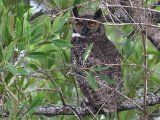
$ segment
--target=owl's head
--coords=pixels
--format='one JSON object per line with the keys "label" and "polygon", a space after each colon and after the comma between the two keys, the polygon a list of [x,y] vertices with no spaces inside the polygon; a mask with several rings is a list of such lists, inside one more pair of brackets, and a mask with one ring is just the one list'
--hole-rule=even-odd
{"label": "owl's head", "polygon": [[[87,36],[99,34],[104,34],[104,25],[100,23],[101,17],[102,17],[102,13],[101,9],[99,9],[93,14],[95,15],[79,15],[77,8],[78,7],[74,7],[72,11],[73,11],[73,16],[74,14],[75,19],[73,19],[72,28],[73,26],[73,32],[76,33],[80,34],[82,36]],[[98,22],[95,21],[100,21]]]}

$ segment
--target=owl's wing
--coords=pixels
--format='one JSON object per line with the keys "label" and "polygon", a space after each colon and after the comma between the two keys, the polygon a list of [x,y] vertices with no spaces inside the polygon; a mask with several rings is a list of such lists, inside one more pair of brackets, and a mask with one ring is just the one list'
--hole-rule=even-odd
{"label": "owl's wing", "polygon": [[[120,55],[112,42],[108,41],[104,41],[102,44],[102,42],[98,42],[94,43],[94,46],[91,54],[89,56],[86,65],[87,68],[90,68],[97,65],[102,67],[106,68],[106,69],[99,71],[95,71],[91,74],[96,78],[96,81],[99,87],[99,91],[97,91],[92,95],[96,102],[94,103],[98,106],[102,106],[103,110],[107,112],[115,111],[117,108],[117,103],[116,103],[120,95],[119,92],[121,91],[122,85],[122,81],[121,76],[122,78],[121,72],[121,68]],[[118,92],[116,92],[117,90]]]}
{"label": "owl's wing", "polygon": [[[91,43],[93,41],[93,47],[85,63],[82,63],[85,50],[89,45],[90,43],[86,43],[86,42],[85,38],[83,42],[79,38],[78,42],[80,43],[75,43],[73,48],[71,50],[72,58],[73,70],[76,74],[76,79],[81,90],[83,94],[88,100],[92,105],[107,112],[111,112],[116,111],[117,107],[117,100],[119,96],[115,90],[119,83],[121,83],[121,73],[120,56],[117,50],[114,45],[114,44],[104,37],[96,37],[98,38],[90,39]],[[98,90],[94,90],[90,85],[86,79],[87,79],[85,73],[81,68],[83,69],[88,68],[88,69],[92,68],[97,65],[101,65],[106,67],[107,69],[100,71],[92,71],[91,73],[95,78],[99,88]],[[106,80],[104,79],[99,75],[103,75],[108,76],[109,79],[115,81],[115,84],[111,84]],[[116,90],[120,90],[121,87],[120,87]],[[117,64],[117,66],[115,65],[113,64]]]}

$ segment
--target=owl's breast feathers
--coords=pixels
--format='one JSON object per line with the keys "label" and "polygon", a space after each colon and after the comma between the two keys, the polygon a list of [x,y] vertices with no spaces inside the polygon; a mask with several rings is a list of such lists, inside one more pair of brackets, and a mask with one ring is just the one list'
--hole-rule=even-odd
{"label": "owl's breast feathers", "polygon": [[[117,110],[117,101],[120,95],[116,92],[116,90],[120,92],[121,90],[122,85],[121,72],[120,55],[114,44],[110,41],[109,41],[107,37],[103,35],[104,36],[88,37],[73,37],[71,42],[74,46],[75,47],[71,48],[71,60],[73,67],[73,71],[75,74],[76,79],[79,85],[81,90],[84,95],[95,107],[100,108],[106,112],[112,112]],[[86,79],[85,71],[86,67],[88,69],[92,68],[98,65],[100,65],[107,68],[99,72],[92,71],[92,73],[91,74],[95,77],[98,87],[99,85],[99,90],[95,91],[89,84]],[[85,51],[92,42],[93,46],[91,51],[87,59],[84,64],[83,58]],[[115,81],[115,84],[111,84],[100,77],[100,75],[106,76],[110,79]]]}

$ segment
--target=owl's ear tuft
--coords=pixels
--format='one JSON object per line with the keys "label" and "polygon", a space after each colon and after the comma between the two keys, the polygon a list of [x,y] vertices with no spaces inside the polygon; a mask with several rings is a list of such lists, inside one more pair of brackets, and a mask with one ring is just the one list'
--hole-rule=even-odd
{"label": "owl's ear tuft", "polygon": [[93,17],[93,19],[97,19],[101,17],[102,15],[102,11],[100,7],[95,13]]}
{"label": "owl's ear tuft", "polygon": [[77,6],[75,6],[72,10],[74,17],[78,17],[79,15],[77,8]]}

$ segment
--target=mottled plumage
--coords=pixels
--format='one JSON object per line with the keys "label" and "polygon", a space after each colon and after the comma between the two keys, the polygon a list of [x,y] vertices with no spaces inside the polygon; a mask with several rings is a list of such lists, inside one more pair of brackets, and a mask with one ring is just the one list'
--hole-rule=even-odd
{"label": "mottled plumage", "polygon": [[[92,20],[95,20],[100,21],[101,17],[101,12],[100,8],[94,15],[86,15],[80,16],[78,13],[77,8],[74,8],[73,11],[74,16],[81,19],[75,20],[77,19],[74,19],[72,24],[73,28],[73,32],[76,33],[80,34],[82,36],[76,36],[72,37],[72,41],[71,42],[74,46],[71,50],[71,60],[73,68],[72,70],[75,75],[76,80],[83,94],[88,100],[90,104],[97,108],[105,111],[106,112],[113,112],[117,110],[117,101],[120,95],[112,89],[118,90],[116,91],[121,91],[122,83],[121,74],[121,70],[120,55],[114,44],[105,36],[104,26],[100,23],[96,23]],[[98,86],[99,88],[98,90],[94,90],[90,85],[86,79],[86,75],[84,69],[87,69],[92,68],[97,65],[106,66],[106,69],[97,72],[93,71],[92,74],[95,78]],[[91,51],[85,63],[83,63],[83,58],[86,48],[93,42],[93,46]],[[116,84],[110,84],[106,82],[107,81],[101,79],[100,75],[105,75],[109,77],[109,79],[117,81],[114,83]],[[91,20],[87,20],[85,19],[91,19]]]}

